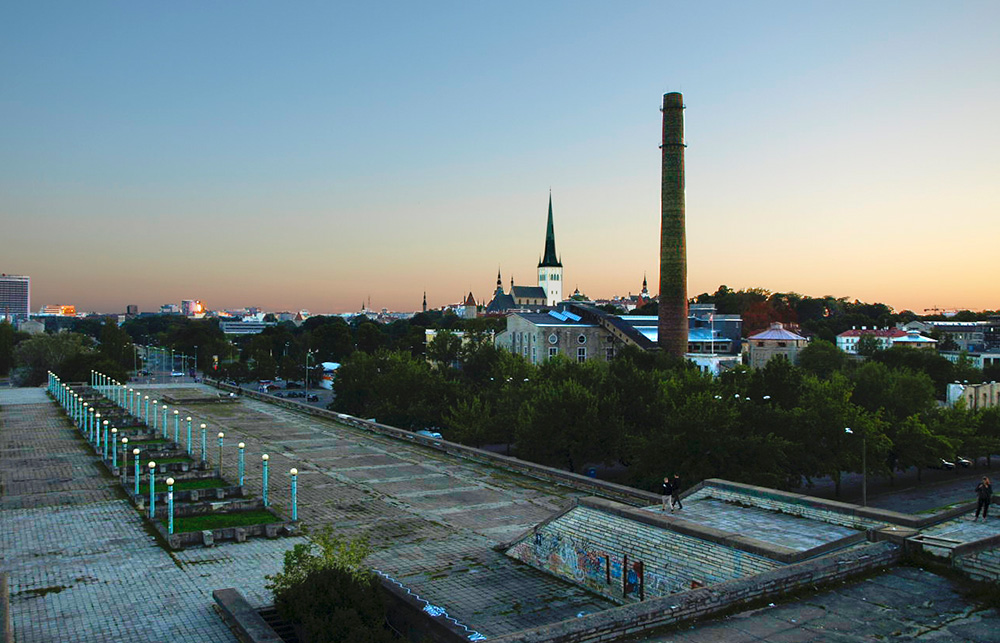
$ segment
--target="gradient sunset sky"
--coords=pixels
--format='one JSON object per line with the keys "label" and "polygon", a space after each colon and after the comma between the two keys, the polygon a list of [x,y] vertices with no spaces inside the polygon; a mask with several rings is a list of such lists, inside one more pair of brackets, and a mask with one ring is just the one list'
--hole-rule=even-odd
{"label": "gradient sunset sky", "polygon": [[1000,210],[1000,2],[573,2],[12,2],[0,12],[0,272],[32,276],[32,309],[48,304],[76,304],[79,310],[121,311],[131,302],[148,311],[182,299],[200,299],[213,309],[259,306],[269,310],[352,311],[371,298],[372,307],[415,311],[426,289],[431,308],[457,301],[468,292],[488,300],[500,267],[504,281],[532,286],[543,243],[549,190],[553,198],[557,247],[565,267],[564,289],[602,298],[639,291],[644,272],[658,289],[661,100],[664,92],[683,91],[686,107],[689,295],[727,286],[847,297],[922,312],[926,307],[1000,309],[997,269]]}

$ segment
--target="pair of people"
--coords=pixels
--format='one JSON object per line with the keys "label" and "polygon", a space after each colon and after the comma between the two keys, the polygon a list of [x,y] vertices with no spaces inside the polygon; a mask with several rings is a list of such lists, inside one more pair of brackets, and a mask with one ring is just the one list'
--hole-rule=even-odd
{"label": "pair of people", "polygon": [[983,520],[985,523],[989,507],[991,502],[992,490],[990,479],[984,476],[979,484],[975,489],[978,501],[974,521],[978,520],[981,512]]}
{"label": "pair of people", "polygon": [[662,511],[666,513],[669,496],[670,511],[673,512],[676,505],[676,509],[684,509],[680,499],[681,481],[678,474],[674,474],[672,480],[669,476],[665,476],[663,480],[662,505]]}

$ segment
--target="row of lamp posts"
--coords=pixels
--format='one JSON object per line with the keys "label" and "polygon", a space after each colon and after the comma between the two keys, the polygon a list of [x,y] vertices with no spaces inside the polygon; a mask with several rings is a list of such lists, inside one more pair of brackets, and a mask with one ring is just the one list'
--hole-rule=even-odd
{"label": "row of lamp posts", "polygon": [[[49,390],[86,434],[102,454],[104,460],[108,460],[109,442],[113,468],[117,468],[118,429],[114,427],[108,428],[109,421],[101,419],[101,414],[95,410],[67,385],[61,383],[58,377],[49,372]],[[91,371],[91,385],[100,393],[134,415],[149,426],[150,397],[122,384],[101,373]],[[262,500],[265,507],[269,507],[269,454],[262,454]],[[155,517],[155,461],[149,461],[148,466],[150,497],[148,515],[151,520]],[[171,476],[165,480],[167,487],[168,517],[168,533],[173,534],[173,488],[175,481]],[[297,469],[291,468],[291,490],[292,520],[297,522]],[[140,490],[140,448],[133,448],[134,466],[134,495],[138,498]],[[238,471],[239,485],[243,486],[245,482],[245,443],[238,443]],[[223,467],[224,432],[218,432],[218,475],[222,477]],[[207,425],[201,422],[201,460],[207,462]],[[174,441],[179,444],[180,430],[180,414],[176,408],[173,412],[174,418]],[[187,454],[192,455],[192,418],[187,415]],[[168,406],[162,405],[162,434],[165,439],[168,435]],[[121,439],[123,467],[126,463],[129,439],[124,435]],[[157,400],[153,400],[153,431],[157,431]],[[144,412],[139,416],[140,409]]]}

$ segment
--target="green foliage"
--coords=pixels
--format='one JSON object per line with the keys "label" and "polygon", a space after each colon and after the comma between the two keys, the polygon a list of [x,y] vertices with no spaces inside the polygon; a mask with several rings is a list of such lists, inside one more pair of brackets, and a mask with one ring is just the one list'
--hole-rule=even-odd
{"label": "green foliage", "polygon": [[0,322],[0,376],[6,376],[9,372],[13,364],[13,356],[15,331],[12,325],[5,320]]}
{"label": "green foliage", "polygon": [[344,641],[371,643],[394,641],[394,637],[385,626],[385,609],[377,577],[363,566],[363,561],[371,551],[366,542],[360,539],[349,540],[333,535],[332,529],[328,526],[312,537],[312,543],[297,545],[285,553],[283,571],[267,578],[267,588],[274,593],[276,609],[282,617],[301,626],[306,637],[312,643],[338,643]]}
{"label": "green foliage", "polygon": [[800,368],[820,377],[825,378],[842,369],[845,363],[846,355],[831,342],[821,339],[816,339],[811,342],[799,352],[798,360]]}

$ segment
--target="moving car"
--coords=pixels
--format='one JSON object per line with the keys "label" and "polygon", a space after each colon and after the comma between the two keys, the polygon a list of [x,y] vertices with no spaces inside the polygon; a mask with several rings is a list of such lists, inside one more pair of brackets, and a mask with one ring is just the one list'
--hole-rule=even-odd
{"label": "moving car", "polygon": [[938,458],[928,464],[928,468],[943,470],[951,470],[955,469],[955,463],[946,460],[942,458]]}
{"label": "moving car", "polygon": [[964,468],[968,468],[973,464],[970,460],[965,458],[961,456],[955,456],[955,463],[959,466]]}

